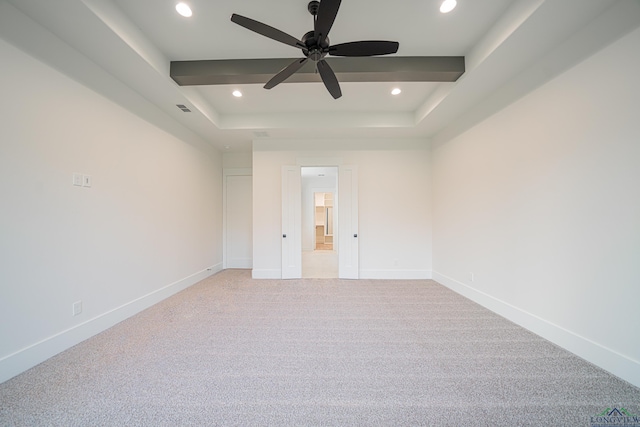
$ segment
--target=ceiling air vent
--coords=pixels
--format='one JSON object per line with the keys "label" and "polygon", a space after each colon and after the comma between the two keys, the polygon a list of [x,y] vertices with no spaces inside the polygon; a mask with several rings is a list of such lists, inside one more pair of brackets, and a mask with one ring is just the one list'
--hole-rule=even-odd
{"label": "ceiling air vent", "polygon": [[182,104],[176,104],[177,107],[184,112],[191,112],[191,110],[184,105]]}

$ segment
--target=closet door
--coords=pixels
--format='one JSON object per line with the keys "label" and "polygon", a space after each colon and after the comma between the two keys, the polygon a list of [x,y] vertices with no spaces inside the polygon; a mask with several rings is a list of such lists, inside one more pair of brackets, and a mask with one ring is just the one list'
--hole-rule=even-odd
{"label": "closet door", "polygon": [[350,279],[359,279],[359,252],[358,229],[358,181],[357,166],[339,166],[338,185],[338,242],[339,248],[338,252],[339,272],[339,278]]}
{"label": "closet door", "polygon": [[299,166],[283,166],[282,173],[282,227],[281,232],[282,240],[282,261],[281,274],[283,279],[297,278],[301,278],[302,274],[302,238],[301,215],[301,170]]}
{"label": "closet door", "polygon": [[225,177],[226,179],[226,217],[226,237],[225,254],[226,268],[252,268],[252,241],[253,237],[252,230],[252,176],[248,175],[229,175]]}

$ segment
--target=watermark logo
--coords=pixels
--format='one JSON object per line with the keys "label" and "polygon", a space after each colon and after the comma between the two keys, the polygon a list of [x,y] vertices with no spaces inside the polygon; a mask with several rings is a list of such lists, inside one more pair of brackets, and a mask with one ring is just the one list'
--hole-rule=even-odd
{"label": "watermark logo", "polygon": [[590,427],[609,427],[613,426],[620,427],[640,427],[640,416],[633,414],[627,409],[622,407],[618,408],[608,408],[596,415],[591,416],[590,421]]}

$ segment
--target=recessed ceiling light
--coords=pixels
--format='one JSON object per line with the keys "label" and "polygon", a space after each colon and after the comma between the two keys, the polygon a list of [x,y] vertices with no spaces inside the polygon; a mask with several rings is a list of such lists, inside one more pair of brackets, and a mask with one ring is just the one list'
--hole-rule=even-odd
{"label": "recessed ceiling light", "polygon": [[394,88],[391,92],[392,95],[398,95],[402,92],[401,89],[397,88]]}
{"label": "recessed ceiling light", "polygon": [[440,8],[440,12],[443,13],[448,13],[452,11],[456,6],[458,1],[454,0],[444,0],[441,5]]}
{"label": "recessed ceiling light", "polygon": [[234,90],[232,93],[233,96],[237,97],[241,97],[243,96],[242,92],[238,90]]}
{"label": "recessed ceiling light", "polygon": [[192,15],[192,11],[190,7],[185,3],[181,2],[176,5],[176,11],[181,15],[185,17],[191,17]]}

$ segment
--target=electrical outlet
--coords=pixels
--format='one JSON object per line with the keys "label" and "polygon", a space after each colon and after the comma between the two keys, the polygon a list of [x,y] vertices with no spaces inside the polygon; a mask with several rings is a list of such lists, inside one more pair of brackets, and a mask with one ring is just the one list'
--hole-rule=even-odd
{"label": "electrical outlet", "polygon": [[72,312],[73,316],[77,316],[82,313],[82,301],[80,300],[81,301],[74,302],[72,308]]}
{"label": "electrical outlet", "polygon": [[73,173],[73,181],[72,181],[74,186],[82,186],[83,184],[83,175],[79,173]]}

